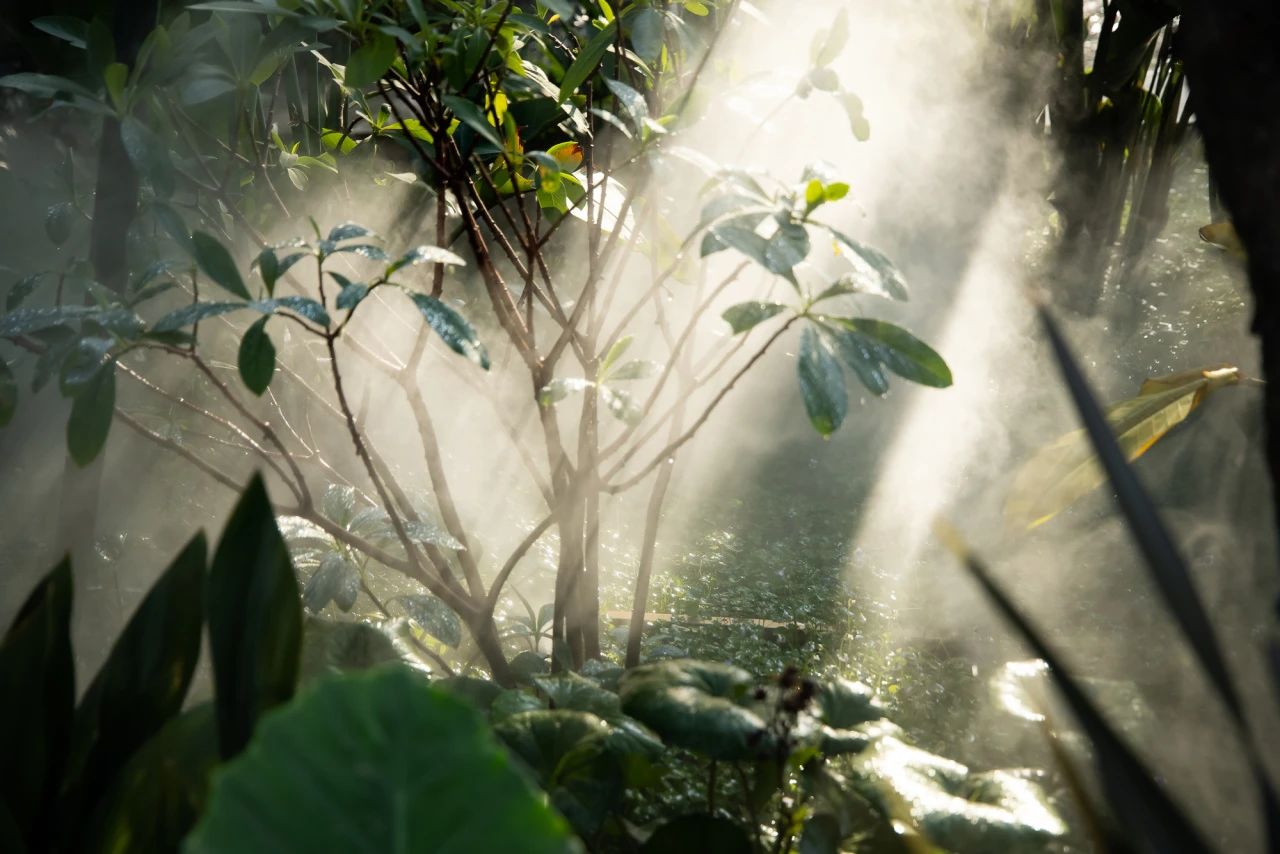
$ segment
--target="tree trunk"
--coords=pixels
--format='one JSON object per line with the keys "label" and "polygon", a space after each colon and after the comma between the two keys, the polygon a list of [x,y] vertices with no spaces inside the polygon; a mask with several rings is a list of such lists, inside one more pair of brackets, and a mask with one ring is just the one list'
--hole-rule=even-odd
{"label": "tree trunk", "polygon": [[1263,388],[1268,462],[1274,496],[1280,491],[1280,110],[1280,4],[1273,0],[1185,0],[1179,34],[1183,39],[1183,56],[1194,110],[1212,177],[1247,252],[1250,282],[1254,300],[1253,332],[1260,338],[1263,374],[1269,383]]}

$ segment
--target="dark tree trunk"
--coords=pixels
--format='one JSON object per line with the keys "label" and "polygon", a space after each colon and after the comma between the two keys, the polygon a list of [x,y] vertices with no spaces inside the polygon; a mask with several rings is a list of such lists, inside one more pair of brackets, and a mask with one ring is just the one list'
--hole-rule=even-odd
{"label": "dark tree trunk", "polygon": [[1191,98],[1213,180],[1247,252],[1250,282],[1254,300],[1253,331],[1260,339],[1263,373],[1269,384],[1264,387],[1267,455],[1274,496],[1280,493],[1280,4],[1274,0],[1185,0],[1180,34]]}

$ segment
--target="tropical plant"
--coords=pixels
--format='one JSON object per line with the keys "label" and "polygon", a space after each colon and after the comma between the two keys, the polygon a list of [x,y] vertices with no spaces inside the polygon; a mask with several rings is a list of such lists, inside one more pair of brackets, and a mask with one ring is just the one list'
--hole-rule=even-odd
{"label": "tropical plant", "polygon": [[[846,370],[876,396],[888,392],[890,375],[933,387],[949,386],[951,373],[940,355],[901,327],[856,311],[861,296],[906,299],[905,283],[886,256],[835,226],[827,214],[850,190],[821,164],[806,167],[795,184],[715,164],[682,146],[703,107],[698,88],[740,3],[357,3],[200,2],[162,16],[133,53],[115,49],[106,24],[63,17],[37,19],[35,28],[82,51],[88,66],[70,75],[19,72],[0,84],[99,123],[102,146],[120,145],[136,202],[93,211],[89,247],[128,220],[128,268],[110,276],[101,256],[54,271],[35,271],[10,292],[0,336],[28,353],[36,389],[55,377],[72,404],[66,432],[71,458],[82,467],[98,455],[115,420],[234,489],[229,465],[264,465],[285,516],[317,550],[299,555],[309,607],[350,609],[361,595],[386,619],[397,609],[442,645],[431,649],[442,668],[468,663],[450,640],[459,620],[494,678],[512,685],[511,651],[497,621],[512,607],[506,584],[541,538],[556,539],[549,665],[577,668],[600,655],[600,503],[654,479],[638,565],[627,661],[637,664],[657,531],[674,461],[740,381],[790,329],[799,328],[798,388],[809,420],[823,437],[840,428],[848,413]],[[486,554],[456,487],[462,476],[440,437],[437,377],[446,370],[467,386],[469,399],[493,410],[482,429],[520,461],[541,516],[504,560]],[[400,232],[414,236],[424,218],[431,242],[390,253],[373,229],[348,221],[300,237],[288,229],[295,209],[318,209],[366,180],[382,195],[403,187]],[[405,402],[421,445],[422,465],[384,454],[366,410],[374,387]],[[870,126],[828,66],[845,46],[845,15],[813,41],[811,85],[838,93],[859,139]],[[49,212],[49,236],[72,246],[82,185],[72,180],[68,200]],[[198,377],[197,389],[176,390],[152,357],[174,358]],[[759,275],[760,298],[725,306],[724,297],[751,271]],[[408,314],[425,322],[403,343],[385,340],[378,331]],[[388,572],[407,578],[408,587],[383,600],[368,577]],[[333,458],[314,420],[347,436],[342,462]],[[0,417],[12,414],[18,381],[6,363]],[[256,279],[244,276],[233,248],[254,242]],[[703,319],[720,310],[733,335],[710,338]],[[668,191],[681,183],[701,185],[691,218],[689,195]],[[117,377],[140,397],[117,397]],[[531,421],[543,450],[528,447]],[[163,420],[142,407],[166,407]]]}

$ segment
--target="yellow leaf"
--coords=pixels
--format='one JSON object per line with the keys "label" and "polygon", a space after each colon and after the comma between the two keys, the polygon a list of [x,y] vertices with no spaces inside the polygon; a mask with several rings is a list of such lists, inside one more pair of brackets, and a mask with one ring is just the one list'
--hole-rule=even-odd
{"label": "yellow leaf", "polygon": [[1225,250],[1234,257],[1245,258],[1245,249],[1232,224],[1228,221],[1207,225],[1199,229],[1201,239]]}
{"label": "yellow leaf", "polygon": [[[1102,484],[1106,478],[1085,431],[1081,429],[1067,434],[1039,450],[1017,473],[1005,505],[1005,517],[1011,524],[1029,529],[1041,525]],[[1137,397],[1115,404],[1107,412],[1107,419],[1127,460],[1132,462],[1142,455],[1170,430],[1186,419],[1210,393],[1224,386],[1239,384],[1241,377],[1237,366],[1221,366],[1145,380]]]}
{"label": "yellow leaf", "polygon": [[557,161],[564,172],[573,172],[581,165],[584,153],[581,145],[573,140],[552,146],[546,152]]}

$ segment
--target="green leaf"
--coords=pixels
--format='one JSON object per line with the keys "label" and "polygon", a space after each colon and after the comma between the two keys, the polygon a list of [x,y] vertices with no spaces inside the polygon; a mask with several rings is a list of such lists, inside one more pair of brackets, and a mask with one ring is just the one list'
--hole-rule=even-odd
{"label": "green leaf", "polygon": [[375,32],[369,40],[352,53],[346,65],[344,83],[348,88],[362,89],[376,83],[391,67],[397,56],[395,39],[387,35]]}
{"label": "green leaf", "polygon": [[182,329],[199,321],[249,307],[249,303],[239,302],[196,302],[175,310],[160,318],[151,328],[151,332],[162,333],[171,332]]}
{"label": "green leaf", "polygon": [[389,277],[402,268],[427,263],[461,266],[466,266],[465,260],[449,250],[435,246],[421,245],[406,252],[388,266],[384,276]]}
{"label": "green leaf", "polygon": [[6,808],[33,851],[45,849],[49,828],[39,824],[58,793],[70,731],[75,697],[70,629],[72,580],[70,560],[65,559],[44,578],[22,605],[0,644],[0,695],[9,701],[0,704],[0,756],[4,756],[5,773],[0,776],[0,805]]}
{"label": "green leaf", "polygon": [[336,307],[341,310],[352,310],[366,297],[369,291],[369,285],[359,282],[352,282],[345,279],[340,280],[341,288],[335,303]]}
{"label": "green leaf", "polygon": [[505,147],[501,136],[493,125],[489,123],[483,110],[472,102],[458,96],[443,96],[442,101],[446,107],[453,112],[458,119],[473,130],[483,138],[501,151]]}
{"label": "green leaf", "polygon": [[149,591],[125,627],[86,692],[74,717],[68,777],[74,784],[72,802],[87,811],[103,793],[132,756],[171,719],[180,712],[199,657],[203,627],[206,544],[202,533],[188,544]]}
{"label": "green leaf", "polygon": [[566,398],[571,394],[580,393],[595,386],[594,382],[581,377],[555,378],[539,390],[538,401],[541,406],[549,406]]}
{"label": "green leaf", "polygon": [[754,680],[747,672],[730,665],[704,661],[672,660],[642,666],[626,672],[619,684],[623,711],[656,731],[666,742],[702,753],[712,758],[732,761],[750,759],[767,754],[771,748],[771,741],[763,719],[754,711],[745,707]]}
{"label": "green leaf", "polygon": [[287,309],[308,320],[321,326],[330,326],[331,319],[321,304],[312,298],[296,295],[257,301],[250,303],[249,307],[261,312],[269,314],[274,313],[279,309]]}
{"label": "green leaf", "polygon": [[808,256],[811,246],[808,230],[801,223],[789,222],[778,225],[778,229],[768,240],[764,251],[765,265],[770,271],[793,280],[792,269]]}
{"label": "green leaf", "polygon": [[812,327],[808,327],[803,331],[797,365],[801,395],[809,418],[815,429],[825,438],[838,429],[846,416],[848,403],[843,374],[838,362]]}
{"label": "green leaf", "polygon": [[722,817],[707,815],[688,815],[671,820],[657,829],[640,849],[641,854],[718,854],[750,854],[754,850],[747,833],[740,824]]}
{"label": "green leaf", "polygon": [[838,57],[847,43],[849,32],[848,10],[842,7],[830,28],[824,29],[815,34],[811,47],[811,61],[814,66],[819,67],[827,66]]}
{"label": "green leaf", "polygon": [[408,617],[428,633],[448,646],[457,648],[462,640],[462,623],[460,618],[450,607],[437,597],[430,594],[416,594],[399,597],[395,600],[403,606]]}
{"label": "green leaf", "polygon": [[730,324],[733,334],[738,334],[748,330],[786,310],[786,305],[768,302],[752,301],[731,306],[722,313],[722,318]]}
{"label": "green leaf", "polygon": [[78,466],[85,467],[95,459],[105,444],[113,418],[115,402],[115,376],[114,363],[100,369],[91,381],[85,384],[74,400],[66,430],[67,447],[71,457]]}
{"label": "green leaf", "polygon": [[820,720],[827,725],[838,728],[845,728],[882,719],[885,715],[885,711],[874,691],[865,684],[837,677],[820,685],[817,699]]}
{"label": "green leaf", "polygon": [[597,374],[598,376],[602,377],[608,374],[612,367],[625,353],[633,342],[634,336],[627,335],[622,337],[615,341],[601,362]]}
{"label": "green leaf", "polygon": [[419,292],[409,292],[409,295],[429,325],[441,338],[449,348],[487,370],[490,363],[485,349],[478,339],[473,328],[461,314],[437,298]]}
{"label": "green leaf", "polygon": [[558,102],[563,102],[573,94],[595,71],[615,39],[618,24],[616,19],[595,34],[579,52],[563,76],[557,98]]}
{"label": "green leaf", "polygon": [[209,278],[230,292],[247,300],[252,298],[242,279],[235,263],[227,249],[215,238],[203,232],[197,231],[191,234],[191,244],[198,264]]}
{"label": "green leaf", "polygon": [[258,719],[269,709],[288,700],[292,696],[298,668],[301,627],[299,592],[285,543],[276,526],[267,492],[260,476],[254,476],[232,513],[213,558],[206,595],[208,631],[213,670],[221,756],[231,758],[245,747]]}
{"label": "green leaf", "polygon": [[16,378],[7,362],[0,358],[0,428],[11,422],[16,412],[18,400],[18,388]]}
{"label": "green leaf", "polygon": [[361,852],[430,851],[448,854],[507,851],[529,854],[567,854],[574,848],[566,826],[544,803],[541,795],[515,770],[477,712],[401,667],[325,679],[297,701],[265,720],[248,751],[218,775],[207,812],[185,845],[187,854],[235,851],[245,854],[278,854],[285,839],[290,849]]}
{"label": "green leaf", "polygon": [[644,379],[655,376],[662,371],[662,365],[655,361],[649,360],[632,360],[623,364],[610,373],[605,378],[608,382]]}
{"label": "green leaf", "polygon": [[847,259],[854,268],[849,277],[849,283],[860,290],[888,296],[905,302],[909,297],[907,286],[900,272],[888,257],[874,248],[861,243],[838,231],[830,230],[839,252],[842,246],[853,254]]}
{"label": "green leaf", "polygon": [[614,95],[622,109],[623,113],[629,118],[633,127],[638,131],[644,126],[645,120],[649,118],[648,106],[643,95],[633,88],[619,81],[606,78],[604,82],[608,88]]}
{"label": "green leaf", "polygon": [[213,770],[219,764],[216,718],[212,704],[205,703],[171,719],[127,761],[95,816],[88,821],[84,833],[85,851],[177,851],[182,840],[190,831],[203,811]]}
{"label": "green leaf", "polygon": [[92,306],[63,305],[59,306],[16,309],[0,317],[0,338],[38,332],[54,327],[67,325],[75,321],[104,313],[102,309]]}
{"label": "green leaf", "polygon": [[888,322],[866,318],[837,318],[840,327],[855,336],[859,346],[869,350],[877,361],[905,379],[928,386],[939,388],[949,387],[952,383],[952,373],[943,358],[926,344],[902,328]]}
{"label": "green leaf", "polygon": [[650,7],[637,9],[628,19],[629,24],[627,32],[632,48],[646,63],[653,64],[660,56],[664,45],[665,37],[664,33],[666,17],[666,12]]}
{"label": "green leaf", "polygon": [[370,236],[374,233],[363,226],[353,222],[346,222],[333,227],[327,236],[327,240],[331,242],[336,243],[353,238]]}
{"label": "green leaf", "polygon": [[46,234],[51,242],[56,246],[61,246],[70,238],[72,217],[74,210],[74,206],[65,202],[52,205],[47,210],[44,225]]}
{"label": "green leaf", "polygon": [[276,350],[265,328],[271,316],[265,316],[254,322],[246,331],[240,343],[238,354],[238,370],[245,385],[254,395],[261,395],[269,386],[275,370],[276,362]]}
{"label": "green leaf", "polygon": [[317,613],[325,608],[333,600],[343,612],[351,611],[359,592],[360,584],[360,575],[358,569],[337,552],[331,552],[324,556],[315,572],[310,576],[302,591],[302,602],[309,611]]}
{"label": "green leaf", "polygon": [[46,273],[42,272],[29,275],[21,279],[11,287],[6,297],[5,306],[5,311],[12,311],[18,308],[23,301],[34,292],[46,275]]}
{"label": "green leaf", "polygon": [[598,389],[601,400],[611,415],[626,424],[634,426],[643,418],[644,413],[640,406],[634,400],[629,393],[602,385]]}
{"label": "green leaf", "polygon": [[85,49],[88,30],[88,25],[84,20],[69,16],[56,15],[38,18],[31,21],[33,27],[81,49]]}
{"label": "green leaf", "polygon": [[532,677],[533,684],[549,698],[553,708],[588,712],[606,720],[618,717],[621,713],[620,699],[616,694],[601,687],[594,681],[572,672],[563,672],[558,674]]}
{"label": "green leaf", "polygon": [[393,620],[378,624],[326,619],[309,615],[305,617],[300,669],[300,682],[304,685],[328,675],[356,670],[366,670],[383,665],[396,663],[415,668],[419,667],[415,656],[400,640],[400,630],[407,630],[407,624],[401,620]]}

